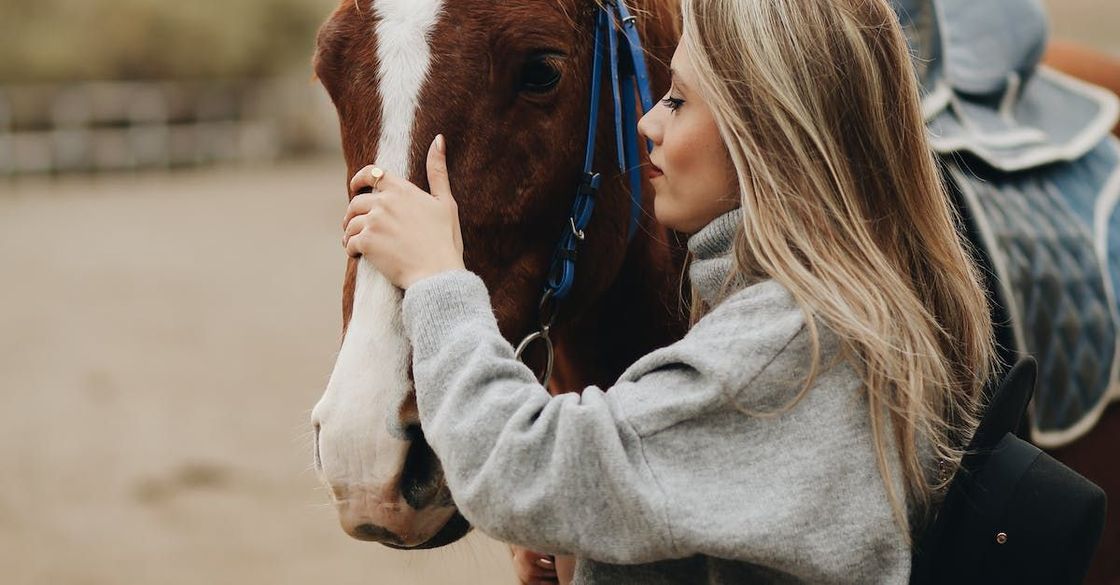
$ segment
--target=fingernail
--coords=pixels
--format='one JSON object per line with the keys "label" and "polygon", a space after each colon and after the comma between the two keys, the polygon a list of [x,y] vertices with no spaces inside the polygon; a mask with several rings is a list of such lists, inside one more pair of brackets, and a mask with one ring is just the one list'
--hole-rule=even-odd
{"label": "fingernail", "polygon": [[441,154],[445,154],[446,149],[444,136],[440,133],[435,139],[436,147],[437,151],[441,153]]}

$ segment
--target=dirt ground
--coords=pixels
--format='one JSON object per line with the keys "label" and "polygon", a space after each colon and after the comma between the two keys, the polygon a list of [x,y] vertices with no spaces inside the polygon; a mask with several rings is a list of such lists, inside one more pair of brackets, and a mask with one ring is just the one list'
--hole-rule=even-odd
{"label": "dirt ground", "polygon": [[265,168],[210,170],[148,176],[0,183],[0,463],[0,582],[13,585],[208,584],[411,584],[514,583],[504,548],[476,534],[442,551],[403,553],[346,537],[310,469],[309,412],[325,386],[339,338],[340,286],[345,260],[338,227],[344,208],[344,168],[340,159]]}
{"label": "dirt ground", "polygon": [[[338,240],[345,174],[340,157],[273,167],[211,169],[178,173],[0,182],[0,464],[0,582],[13,585],[384,584],[420,585],[514,583],[504,547],[479,535],[439,551],[403,553],[347,538],[310,469],[309,414],[329,375],[339,334],[339,292],[345,257]],[[1120,4],[1115,0],[1052,0],[1056,33],[1120,52]]]}

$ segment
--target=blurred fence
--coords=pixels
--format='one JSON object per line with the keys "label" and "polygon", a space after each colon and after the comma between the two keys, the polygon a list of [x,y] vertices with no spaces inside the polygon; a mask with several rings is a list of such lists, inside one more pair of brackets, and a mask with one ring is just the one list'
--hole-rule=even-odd
{"label": "blurred fence", "polygon": [[284,77],[264,80],[219,82],[102,82],[50,85],[0,86],[0,175],[51,174],[185,167],[221,162],[269,160],[284,156],[338,149],[337,121],[325,92],[305,77]]}

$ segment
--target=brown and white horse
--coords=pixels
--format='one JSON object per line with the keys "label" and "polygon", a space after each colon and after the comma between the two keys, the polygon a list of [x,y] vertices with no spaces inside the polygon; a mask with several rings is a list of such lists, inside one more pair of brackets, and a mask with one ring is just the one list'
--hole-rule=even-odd
{"label": "brown and white horse", "polygon": [[[467,266],[487,283],[502,332],[513,344],[537,327],[537,305],[553,247],[566,226],[569,208],[580,173],[586,129],[595,3],[590,0],[344,0],[320,31],[314,69],[338,109],[348,177],[373,162],[426,188],[424,154],[435,133],[448,136],[449,165],[462,223]],[[350,260],[343,289],[343,342],[326,391],[314,412],[317,469],[330,488],[343,528],[353,537],[403,548],[429,548],[449,544],[465,534],[469,526],[456,512],[436,459],[424,441],[412,397],[409,348],[400,324],[400,293],[364,261]],[[579,261],[575,288],[556,325],[557,363],[551,387],[554,392],[576,390],[593,383],[605,387],[636,357],[677,339],[686,328],[678,299],[682,252],[679,238],[644,215],[637,237],[627,246],[628,199],[623,177],[611,175],[604,183]],[[1113,494],[1120,494],[1120,472],[1111,450],[1120,443],[1120,408],[1113,406],[1085,439],[1054,454]],[[632,0],[653,66],[650,70],[655,98],[668,88],[667,66],[679,35],[678,0]],[[1060,45],[1047,56],[1052,65],[1120,92],[1120,63],[1075,46]],[[1093,575],[1096,583],[1120,574],[1120,517],[1113,511]],[[613,170],[612,107],[604,93],[596,171]]]}
{"label": "brown and white horse", "polygon": [[[371,162],[427,188],[423,154],[437,132],[447,135],[450,173],[460,211],[467,267],[481,276],[489,288],[501,331],[513,344],[537,328],[538,304],[553,250],[568,222],[569,210],[581,173],[587,129],[596,4],[587,0],[345,0],[320,30],[314,70],[338,109],[348,177]],[[366,262],[350,260],[343,291],[344,338],[325,393],[313,412],[317,468],[331,491],[344,529],[353,537],[403,548],[430,548],[458,540],[469,528],[455,510],[437,461],[423,439],[413,398],[409,350],[400,322],[400,292]],[[635,238],[627,245],[630,203],[624,177],[615,169],[610,93],[604,91],[596,170],[605,176],[593,217],[581,246],[574,289],[562,308],[552,334],[558,348],[551,391],[577,390],[593,383],[607,388],[639,356],[682,336],[686,323],[678,302],[683,252],[680,239],[644,214]],[[653,62],[651,84],[656,96],[668,90],[668,64],[679,37],[678,0],[645,0],[632,3],[642,38]],[[645,209],[651,209],[647,183]]]}

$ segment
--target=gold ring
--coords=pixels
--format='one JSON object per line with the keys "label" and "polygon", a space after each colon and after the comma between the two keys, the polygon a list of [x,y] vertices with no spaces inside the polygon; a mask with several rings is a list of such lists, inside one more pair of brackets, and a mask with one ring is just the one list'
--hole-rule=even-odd
{"label": "gold ring", "polygon": [[374,190],[378,190],[378,185],[380,181],[385,175],[385,171],[379,167],[375,167],[371,169],[370,173],[374,181],[372,187]]}

